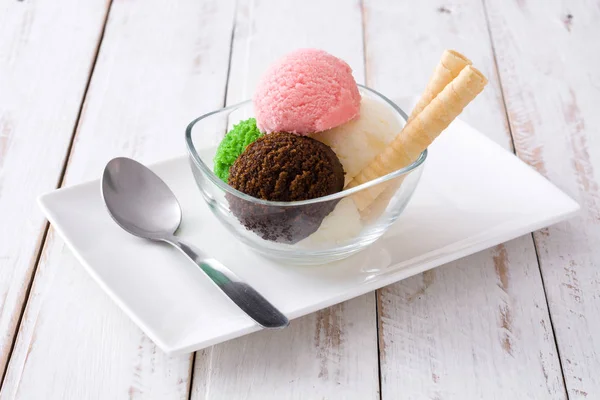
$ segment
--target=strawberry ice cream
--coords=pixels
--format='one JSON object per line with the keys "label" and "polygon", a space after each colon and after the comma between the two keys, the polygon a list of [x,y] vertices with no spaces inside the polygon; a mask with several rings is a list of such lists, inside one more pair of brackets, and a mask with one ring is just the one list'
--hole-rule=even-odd
{"label": "strawberry ice cream", "polygon": [[323,131],[340,125],[359,115],[361,97],[348,64],[324,51],[315,49],[299,49],[285,56],[270,67],[260,80],[254,98],[255,115],[258,128],[263,132],[287,132],[299,134],[307,134]]}

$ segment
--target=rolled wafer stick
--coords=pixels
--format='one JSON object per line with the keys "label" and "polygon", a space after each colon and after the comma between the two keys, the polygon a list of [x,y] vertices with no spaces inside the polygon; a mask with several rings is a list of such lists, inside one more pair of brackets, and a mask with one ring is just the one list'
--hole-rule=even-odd
{"label": "rolled wafer stick", "polygon": [[[348,184],[346,188],[352,188],[409,165],[416,160],[419,156],[444,129],[462,112],[463,108],[479,94],[487,83],[485,76],[477,69],[468,65],[410,122],[406,124],[402,131],[381,154],[366,167]],[[387,188],[386,184],[382,184],[363,190],[352,196],[360,212],[365,209]]]}
{"label": "rolled wafer stick", "polygon": [[[456,78],[462,69],[468,65],[472,64],[470,60],[460,53],[453,50],[445,50],[424,91],[408,119],[407,123],[411,121],[417,115],[441,92],[446,85]],[[403,178],[399,178],[386,184],[383,192],[366,208],[359,211],[363,220],[368,220],[376,218],[383,212],[391,199],[403,182]]]}
{"label": "rolled wafer stick", "polygon": [[407,123],[411,122],[452,80],[456,78],[465,67],[472,64],[471,60],[455,50],[445,50],[434,72],[421,96],[408,119]]}

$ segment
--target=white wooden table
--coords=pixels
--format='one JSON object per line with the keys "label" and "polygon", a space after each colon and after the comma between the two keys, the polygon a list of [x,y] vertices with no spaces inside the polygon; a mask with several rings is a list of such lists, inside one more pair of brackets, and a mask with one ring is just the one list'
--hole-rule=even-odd
{"label": "white wooden table", "polygon": [[[600,5],[597,1],[519,0],[336,0],[180,0],[0,0],[0,369],[2,376],[0,399],[486,399],[600,399]],[[106,160],[122,154],[148,163],[184,153],[183,130],[188,121],[204,112],[249,98],[259,75],[271,61],[294,47],[320,47],[346,60],[363,81],[393,98],[420,94],[443,49],[454,48],[468,54],[491,80],[484,93],[465,111],[464,119],[516,154],[576,199],[584,209],[581,216],[292,322],[288,330],[254,334],[189,355],[167,358],[117,307],[88,276],[42,216],[35,203],[37,194],[99,177]]]}

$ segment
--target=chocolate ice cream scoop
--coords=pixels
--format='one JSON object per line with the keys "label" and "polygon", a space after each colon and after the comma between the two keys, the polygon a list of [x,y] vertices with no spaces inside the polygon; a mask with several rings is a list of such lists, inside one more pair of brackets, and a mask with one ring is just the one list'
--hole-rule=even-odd
{"label": "chocolate ice cream scoop", "polygon": [[264,136],[249,145],[245,152],[241,154],[230,169],[229,185],[247,194],[264,200],[277,201],[296,201],[312,199],[341,191],[344,183],[344,170],[339,160],[333,150],[323,143],[308,137],[304,137],[288,133],[273,133]]}
{"label": "chocolate ice cream scoop", "polygon": [[[286,133],[274,133],[263,136],[249,145],[231,167],[228,182],[233,188],[256,198],[273,201],[299,201],[321,197],[341,191],[344,184],[344,170],[339,160],[331,148],[312,138]],[[336,200],[302,206],[265,206],[230,196],[230,205],[232,211],[244,226],[267,240],[289,243],[295,243],[317,230],[324,217],[328,215],[337,204]]]}

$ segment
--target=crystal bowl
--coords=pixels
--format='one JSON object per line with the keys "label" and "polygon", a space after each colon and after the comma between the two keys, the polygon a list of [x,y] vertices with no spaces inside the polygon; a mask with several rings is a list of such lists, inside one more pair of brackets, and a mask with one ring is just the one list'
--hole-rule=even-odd
{"label": "crystal bowl", "polygon": [[[240,121],[254,116],[251,100],[200,116],[190,123],[186,130],[186,140],[192,172],[202,196],[218,220],[241,242],[265,256],[289,263],[307,265],[321,264],[345,258],[364,249],[381,237],[400,216],[407,205],[419,181],[427,154],[427,149],[411,165],[356,187],[327,196],[309,200],[292,202],[276,202],[257,199],[234,189],[218,178],[213,172],[213,160],[217,147],[228,130]],[[359,85],[360,95],[370,97],[393,109],[400,125],[404,126],[407,116],[396,104],[376,91]],[[356,196],[363,196],[366,191],[377,194],[376,199],[366,209],[359,211],[355,204]]]}

